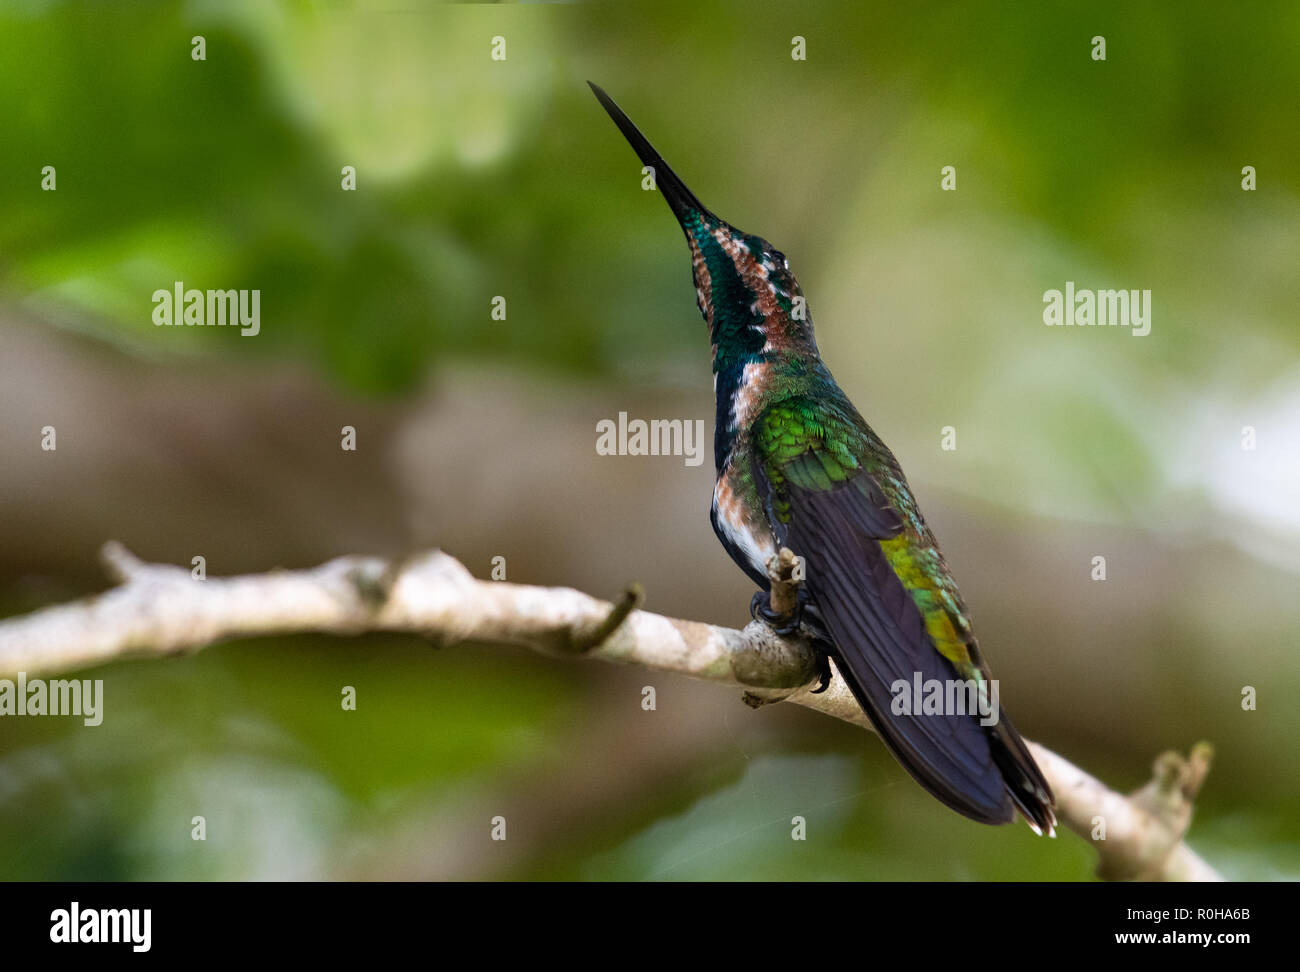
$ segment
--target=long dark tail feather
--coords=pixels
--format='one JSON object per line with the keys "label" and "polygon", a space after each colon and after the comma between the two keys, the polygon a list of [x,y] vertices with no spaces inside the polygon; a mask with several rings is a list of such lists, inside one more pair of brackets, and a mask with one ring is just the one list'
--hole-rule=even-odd
{"label": "long dark tail feather", "polygon": [[[814,607],[805,614],[805,622],[815,633],[814,648],[836,659],[841,675],[887,747],[914,779],[933,796],[958,813],[982,823],[997,824],[1010,822],[1014,813],[1006,803],[995,808],[984,799],[973,804],[968,793],[954,792],[949,772],[935,773],[944,766],[943,754],[918,752],[918,738],[912,733],[900,734],[899,726],[888,713],[882,714],[859,677],[856,666],[839,652]],[[1018,732],[1003,712],[997,725],[984,728],[992,762],[1000,777],[1007,797],[1033,830],[1040,835],[1055,836],[1056,819],[1051,789]]]}
{"label": "long dark tail feather", "polygon": [[888,748],[915,779],[942,803],[972,819],[991,824],[1011,822],[1017,808],[1039,833],[1053,833],[1050,790],[1017,732],[1003,717],[992,727],[965,713],[928,714],[893,711],[894,684],[955,680],[956,670],[933,646],[918,609],[873,536],[887,535],[898,527],[871,500],[871,492],[848,484],[829,490],[790,489],[790,528],[782,541],[807,558],[806,584],[811,603],[803,615],[818,634],[821,649],[836,658],[842,676]]}
{"label": "long dark tail feather", "polygon": [[1054,799],[1048,784],[1021,737],[1005,714],[1001,712],[999,722],[990,732],[991,751],[995,762],[1001,772],[1012,800],[1031,827],[1041,835],[1055,836],[1056,817],[1054,811]]}
{"label": "long dark tail feather", "polygon": [[[891,754],[926,791],[951,809],[971,819],[988,824],[1006,824],[1014,818],[1015,808],[993,756],[991,742],[975,721],[955,716],[895,717],[889,710],[889,687],[873,670],[864,668],[864,660],[853,647],[843,651],[828,635],[815,638],[813,646],[835,658],[840,674]],[[812,612],[805,611],[805,622]],[[909,678],[899,669],[900,677]]]}

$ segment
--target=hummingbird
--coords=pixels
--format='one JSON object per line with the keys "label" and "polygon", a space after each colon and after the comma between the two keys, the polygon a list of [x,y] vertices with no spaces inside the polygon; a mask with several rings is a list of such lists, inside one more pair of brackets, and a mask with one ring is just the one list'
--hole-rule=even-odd
{"label": "hummingbird", "polygon": [[[1020,736],[1000,709],[993,720],[980,717],[997,690],[973,633],[969,612],[897,459],[850,401],[820,357],[806,300],[785,255],[764,239],[738,230],[706,208],[605,91],[588,81],[596,97],[635,151],[682,228],[690,253],[698,307],[710,331],[716,404],[714,446],[716,477],[710,516],[714,531],[731,558],[759,586],[750,611],[785,636],[801,629],[809,637],[818,658],[822,692],[830,682],[830,658],[887,748],[918,783],[946,806],[987,825],[1012,822],[1017,810],[1036,833],[1054,835],[1055,819],[1052,791]],[[803,560],[795,618],[772,611],[767,563],[785,546]],[[898,704],[912,685],[971,686],[984,706]]]}

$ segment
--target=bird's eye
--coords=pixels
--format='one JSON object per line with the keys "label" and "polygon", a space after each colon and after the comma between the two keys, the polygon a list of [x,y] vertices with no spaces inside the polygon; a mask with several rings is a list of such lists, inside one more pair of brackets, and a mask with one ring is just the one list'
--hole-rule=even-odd
{"label": "bird's eye", "polygon": [[784,254],[778,250],[773,249],[770,254],[773,261],[784,268],[788,269],[788,261]]}

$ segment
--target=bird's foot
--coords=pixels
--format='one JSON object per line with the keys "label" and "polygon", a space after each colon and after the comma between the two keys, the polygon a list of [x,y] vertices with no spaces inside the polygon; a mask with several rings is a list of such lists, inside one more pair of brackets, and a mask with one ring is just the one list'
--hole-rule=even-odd
{"label": "bird's foot", "polygon": [[812,690],[812,694],[820,694],[826,691],[832,678],[832,670],[830,664],[829,655],[819,651],[816,654],[817,669],[819,677],[819,683],[817,687]]}
{"label": "bird's foot", "polygon": [[802,622],[802,614],[806,599],[803,591],[799,590],[794,611],[788,614],[780,613],[772,609],[769,592],[760,590],[752,598],[750,608],[751,617],[768,625],[778,636],[787,637],[797,633]]}

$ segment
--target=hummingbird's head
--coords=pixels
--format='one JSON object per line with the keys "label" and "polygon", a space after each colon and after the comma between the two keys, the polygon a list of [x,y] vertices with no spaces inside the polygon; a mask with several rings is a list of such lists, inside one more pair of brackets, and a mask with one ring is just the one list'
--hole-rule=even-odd
{"label": "hummingbird's head", "polygon": [[682,226],[690,248],[698,305],[711,330],[715,349],[744,356],[803,347],[816,350],[810,317],[801,291],[784,255],[762,238],[738,230],[708,210],[689,189],[620,108],[598,85],[588,82],[594,93],[643,163],[654,172],[655,185]]}
{"label": "hummingbird's head", "polygon": [[811,319],[804,296],[784,254],[759,236],[745,233],[710,214],[698,214],[682,221],[690,249],[699,309],[713,333],[715,346],[721,340],[739,341],[749,352],[788,350],[805,346],[815,349]]}

